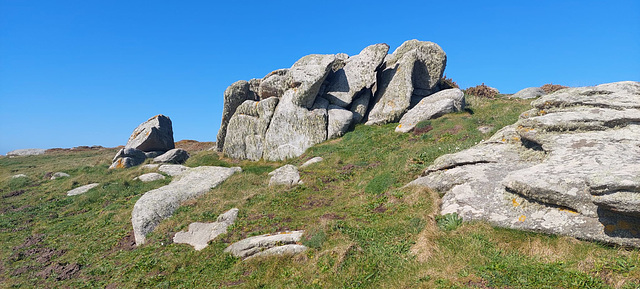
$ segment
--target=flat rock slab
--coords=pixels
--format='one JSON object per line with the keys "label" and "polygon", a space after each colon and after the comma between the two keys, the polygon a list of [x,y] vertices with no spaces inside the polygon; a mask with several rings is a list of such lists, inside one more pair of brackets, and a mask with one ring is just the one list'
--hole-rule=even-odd
{"label": "flat rock slab", "polygon": [[168,164],[166,165],[162,165],[158,167],[158,171],[159,171],[171,176],[176,176],[180,175],[190,168],[182,165],[172,164]]}
{"label": "flat rock slab", "polygon": [[158,180],[162,180],[166,178],[164,175],[157,173],[147,173],[134,178],[134,180],[139,180],[143,182],[150,182]]}
{"label": "flat rock slab", "polygon": [[300,168],[304,168],[309,166],[313,164],[319,163],[319,162],[323,161],[323,158],[321,157],[315,157],[311,159],[310,159],[298,167]]}
{"label": "flat rock slab", "polygon": [[518,122],[499,131],[487,141],[464,151],[439,157],[424,173],[422,177],[408,184],[427,187],[444,193],[441,214],[457,213],[465,220],[484,220],[501,227],[565,235],[587,240],[593,240],[627,246],[640,247],[640,114],[640,82],[617,82],[590,87],[568,88],[539,98],[532,102],[533,109],[522,114]]}
{"label": "flat rock slab", "polygon": [[[246,259],[247,258],[268,250],[286,245],[294,245],[298,243],[303,235],[304,231],[300,230],[301,231],[288,231],[251,237],[234,243],[225,249],[224,251],[232,254],[237,257]],[[301,248],[282,248],[273,250],[266,254],[283,253],[295,251],[299,250]]]}
{"label": "flat rock slab", "polygon": [[293,255],[304,252],[308,249],[306,246],[297,244],[290,244],[288,245],[284,245],[271,248],[260,252],[246,258],[245,260],[247,260],[258,257],[276,256],[287,255]]}
{"label": "flat rock slab", "polygon": [[7,156],[23,156],[40,155],[44,154],[46,150],[44,149],[17,149],[19,150],[14,150],[7,153]]}
{"label": "flat rock slab", "polygon": [[238,212],[238,208],[234,208],[222,214],[218,217],[216,222],[210,223],[204,223],[196,222],[189,225],[188,231],[182,231],[175,234],[173,240],[174,243],[185,243],[193,246],[195,250],[200,251],[208,246],[208,242],[214,239],[218,236],[227,232],[227,227],[233,224],[237,218]]}
{"label": "flat rock slab", "polygon": [[277,169],[269,173],[270,176],[272,176],[269,182],[269,186],[283,185],[291,187],[300,184],[300,175],[298,169],[293,165],[288,164]]}
{"label": "flat rock slab", "polygon": [[85,193],[91,189],[99,185],[99,183],[93,183],[91,184],[90,184],[73,189],[67,192],[67,196],[72,196],[81,194]]}
{"label": "flat rock slab", "polygon": [[145,236],[152,231],[163,219],[170,217],[181,204],[187,200],[199,197],[220,184],[236,172],[241,172],[241,168],[237,167],[230,168],[207,166],[200,166],[202,167],[190,168],[174,178],[170,184],[150,191],[144,194],[135,204],[132,213],[132,223],[134,231],[134,235],[137,245],[145,244]]}
{"label": "flat rock slab", "polygon": [[10,178],[13,179],[21,178],[25,178],[28,176],[24,174],[16,174],[18,175],[14,175]]}

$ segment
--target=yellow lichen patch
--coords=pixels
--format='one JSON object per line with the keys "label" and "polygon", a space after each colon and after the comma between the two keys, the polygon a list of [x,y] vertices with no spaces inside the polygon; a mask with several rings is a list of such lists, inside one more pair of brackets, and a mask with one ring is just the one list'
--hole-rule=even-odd
{"label": "yellow lichen patch", "polygon": [[120,158],[116,161],[116,165],[115,168],[120,169],[121,169],[125,168],[124,163],[122,158]]}
{"label": "yellow lichen patch", "polygon": [[402,126],[402,124],[400,124],[396,127],[401,128]]}
{"label": "yellow lichen patch", "polygon": [[500,141],[505,142],[506,142],[506,139],[504,138]]}
{"label": "yellow lichen patch", "polygon": [[563,212],[565,212],[573,214],[577,214],[579,213],[570,209],[564,208],[560,208],[559,210]]}
{"label": "yellow lichen patch", "polygon": [[525,215],[521,215],[518,219],[518,221],[523,222],[526,220],[526,216]]}
{"label": "yellow lichen patch", "polygon": [[513,207],[517,207],[521,204],[515,199],[517,198],[513,198],[512,201]]}
{"label": "yellow lichen patch", "polygon": [[539,113],[539,115],[545,115],[547,112],[543,110],[540,110]]}
{"label": "yellow lichen patch", "polygon": [[515,141],[520,141],[520,137],[516,137],[518,136],[514,137],[511,139]]}

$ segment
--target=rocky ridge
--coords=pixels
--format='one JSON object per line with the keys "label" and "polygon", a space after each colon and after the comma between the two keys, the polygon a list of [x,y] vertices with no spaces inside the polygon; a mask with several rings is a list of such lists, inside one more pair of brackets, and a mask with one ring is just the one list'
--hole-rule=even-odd
{"label": "rocky ridge", "polygon": [[533,109],[523,113],[515,124],[503,128],[488,140],[467,150],[439,157],[420,177],[408,185],[428,187],[444,194],[441,214],[457,213],[465,220],[485,220],[498,226],[572,236],[577,238],[640,247],[640,82],[626,81],[595,86],[564,89],[537,99],[531,103]]}

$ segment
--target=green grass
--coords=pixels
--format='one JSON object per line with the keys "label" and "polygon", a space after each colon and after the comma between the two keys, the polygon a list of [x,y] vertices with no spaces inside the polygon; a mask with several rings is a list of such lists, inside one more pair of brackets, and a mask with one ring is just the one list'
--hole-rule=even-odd
{"label": "green grass", "polygon": [[[562,237],[495,228],[483,223],[460,223],[452,219],[447,231],[439,229],[436,220],[437,194],[401,188],[440,155],[465,149],[488,137],[503,126],[513,123],[521,112],[529,108],[527,100],[490,99],[467,98],[472,110],[444,116],[424,124],[433,126],[433,130],[422,134],[394,133],[395,124],[371,127],[360,125],[340,139],[328,141],[309,149],[303,156],[283,162],[254,162],[230,160],[210,151],[194,152],[187,165],[241,166],[243,170],[200,198],[187,202],[170,218],[162,222],[147,238],[147,245],[131,248],[131,210],[137,199],[145,192],[169,183],[171,178],[146,184],[132,179],[143,173],[144,169],[107,170],[115,150],[65,152],[18,158],[0,158],[0,288],[61,287],[88,288],[112,286],[128,288],[199,288],[206,287],[271,288],[538,288],[637,288],[640,283],[640,252],[636,249],[619,248]],[[307,230],[302,242],[311,249],[297,256],[260,259],[244,262],[223,252],[229,244],[247,237],[282,230]],[[240,208],[237,222],[200,252],[187,245],[172,243],[172,236],[192,222],[212,222],[220,214],[234,207]],[[325,161],[300,170],[304,184],[294,188],[268,187],[269,172],[286,163],[298,165],[315,156],[322,156]],[[59,280],[61,272],[43,273],[53,265],[67,266],[74,264],[80,268],[73,278]],[[83,195],[67,197],[66,190],[97,181],[101,185]],[[48,172],[68,172],[72,177],[53,180],[45,178]],[[480,126],[493,126],[492,131],[484,135],[476,129]],[[10,177],[20,172],[29,176],[21,181]]]}

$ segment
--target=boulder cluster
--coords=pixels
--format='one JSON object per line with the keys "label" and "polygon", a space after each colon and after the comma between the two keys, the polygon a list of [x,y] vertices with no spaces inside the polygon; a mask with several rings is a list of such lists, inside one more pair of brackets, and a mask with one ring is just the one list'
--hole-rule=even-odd
{"label": "boulder cluster", "polygon": [[148,158],[152,158],[155,163],[172,163],[177,164],[184,163],[189,157],[188,152],[182,149],[176,149],[174,144],[172,123],[169,117],[162,115],[156,115],[138,126],[133,132],[124,148],[118,151],[113,159],[110,169],[116,169],[132,167],[142,164]]}
{"label": "boulder cluster", "polygon": [[443,193],[441,214],[456,213],[466,220],[486,220],[498,226],[572,236],[577,238],[640,247],[640,82],[625,81],[589,87],[568,88],[540,97],[532,102],[532,109],[522,114],[517,122],[500,130],[489,139],[467,150],[439,157],[427,169],[421,177],[409,184],[429,188]]}
{"label": "boulder cluster", "polygon": [[[407,111],[420,103],[422,113],[416,113],[403,124],[403,132],[410,131],[418,121],[439,116],[444,113],[464,109],[463,93],[458,88],[434,98],[434,93],[448,88],[441,81],[446,64],[446,54],[436,43],[411,40],[405,42],[390,55],[388,44],[377,44],[366,47],[357,55],[350,57],[343,53],[332,55],[308,55],[299,60],[290,68],[273,71],[261,79],[243,80],[234,83],[224,91],[224,102],[221,126],[217,137],[216,148],[230,158],[256,160],[262,159],[274,161],[300,156],[308,148],[325,140],[340,137],[357,123],[364,122],[368,125],[382,124],[400,121]],[[425,117],[415,115],[427,113]]]}

